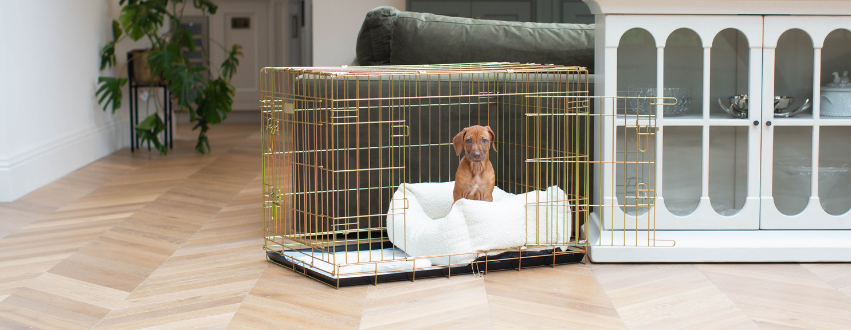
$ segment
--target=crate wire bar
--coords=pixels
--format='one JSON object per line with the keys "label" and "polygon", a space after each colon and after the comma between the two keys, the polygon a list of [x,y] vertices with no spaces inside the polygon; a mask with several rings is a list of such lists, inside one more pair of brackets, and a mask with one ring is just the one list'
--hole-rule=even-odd
{"label": "crate wire bar", "polygon": [[[636,138],[647,140],[646,134],[656,131],[653,115],[609,115],[604,119],[591,111],[594,101],[588,90],[588,74],[586,68],[549,65],[506,63],[473,63],[463,64],[395,66],[304,68],[264,68],[261,73],[264,222],[265,249],[270,260],[336,287],[344,284],[346,278],[368,278],[376,284],[382,274],[405,274],[392,278],[410,280],[432,276],[451,276],[453,272],[486,273],[494,268],[491,257],[502,252],[501,261],[511,260],[511,270],[538,265],[554,265],[565,256],[582,257],[588,246],[581,225],[591,220],[590,211],[601,208],[602,195],[592,198],[593,172],[611,169],[618,158],[604,162],[593,160],[594,132],[618,119],[643,122]],[[451,143],[455,134],[470,125],[491,126],[496,134],[495,144],[498,150],[488,153],[496,174],[496,186],[513,195],[557,186],[565,192],[566,199],[539,203],[527,200],[526,211],[551,215],[558,208],[571,216],[560,221],[572,221],[571,232],[562,240],[546,237],[551,231],[535,232],[536,240],[508,249],[470,252],[482,257],[471,263],[452,262],[453,255],[407,257],[404,239],[393,238],[397,246],[390,243],[385,218],[405,219],[407,200],[391,200],[401,184],[452,181],[459,162]],[[635,185],[631,207],[650,207],[655,196],[650,188]],[[655,159],[645,158],[643,162],[621,160],[619,165],[646,171]],[[434,266],[416,261],[436,257],[449,257],[449,265]],[[409,269],[381,269],[382,264],[408,261]],[[359,272],[340,272],[350,266],[363,266]],[[653,144],[645,143],[639,152],[652,152]],[[356,253],[354,259],[343,253],[350,253]]]}

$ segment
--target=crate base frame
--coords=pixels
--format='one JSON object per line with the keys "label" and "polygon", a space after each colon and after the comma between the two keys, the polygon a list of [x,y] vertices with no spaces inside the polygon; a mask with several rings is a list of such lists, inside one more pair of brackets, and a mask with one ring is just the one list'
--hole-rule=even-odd
{"label": "crate base frame", "polygon": [[[450,277],[454,275],[484,275],[491,271],[514,270],[547,266],[553,267],[557,265],[582,262],[585,258],[586,252],[584,247],[570,247],[566,251],[558,248],[536,251],[526,251],[525,249],[507,250],[495,256],[480,257],[468,265],[438,266],[430,266],[425,269],[393,272],[385,272],[342,277],[333,277],[309,267],[293,262],[279,251],[267,250],[266,255],[268,261],[328,285],[336,288],[349,286],[382,283],[398,281],[414,281],[418,279],[441,277]],[[393,244],[389,242],[371,244],[367,249],[393,248]]]}

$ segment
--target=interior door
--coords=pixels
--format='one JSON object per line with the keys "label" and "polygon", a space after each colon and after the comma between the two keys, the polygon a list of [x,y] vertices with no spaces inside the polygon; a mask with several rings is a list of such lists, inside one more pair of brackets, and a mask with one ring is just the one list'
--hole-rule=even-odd
{"label": "interior door", "polygon": [[275,32],[275,46],[276,66],[293,67],[305,66],[303,59],[303,45],[305,37],[306,25],[304,19],[305,9],[303,0],[290,0],[287,2],[276,3]]}
{"label": "interior door", "polygon": [[[844,85],[843,73],[851,68],[851,21],[846,17],[765,16],[763,78],[761,194],[760,229],[851,229],[851,121],[851,83]],[[783,112],[793,112],[798,109],[803,111],[791,117],[784,117]],[[785,110],[783,102],[790,97],[795,99]],[[780,98],[776,107],[775,97]],[[800,107],[809,104],[809,109]]]}
{"label": "interior door", "polygon": [[[244,56],[240,59],[240,64],[231,81],[236,90],[233,107],[234,111],[246,110],[255,112],[257,108],[257,102],[260,98],[260,70],[267,66],[272,66],[269,46],[271,42],[269,25],[270,17],[270,4],[266,1],[242,1],[238,2],[221,2],[217,14],[210,17],[211,31],[211,37],[222,44],[226,49],[230,49],[235,43],[241,45]],[[224,61],[226,53],[219,47],[211,47],[211,61],[214,68]]]}

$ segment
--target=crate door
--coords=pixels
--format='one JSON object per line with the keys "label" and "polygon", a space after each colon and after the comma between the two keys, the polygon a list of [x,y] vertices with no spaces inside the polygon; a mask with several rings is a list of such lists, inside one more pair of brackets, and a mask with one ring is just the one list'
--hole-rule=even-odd
{"label": "crate door", "polygon": [[[512,146],[504,150],[508,157],[515,157],[522,161],[522,175],[516,182],[521,184],[521,191],[536,193],[526,195],[527,245],[576,245],[581,239],[580,226],[587,222],[590,210],[591,172],[590,152],[591,146],[590,132],[593,119],[589,110],[590,100],[584,91],[554,96],[545,92],[524,94],[526,108],[519,131],[515,134]],[[575,80],[580,78],[570,77]]]}
{"label": "crate door", "polygon": [[329,117],[329,188],[332,195],[329,217],[333,220],[334,230],[339,232],[353,243],[378,243],[384,236],[385,218],[390,213],[404,216],[404,210],[393,209],[397,206],[407,205],[403,202],[392,203],[394,193],[406,179],[407,148],[410,130],[406,117],[407,111],[394,96],[398,95],[398,81],[380,77],[340,77],[334,90],[335,100],[326,101]]}

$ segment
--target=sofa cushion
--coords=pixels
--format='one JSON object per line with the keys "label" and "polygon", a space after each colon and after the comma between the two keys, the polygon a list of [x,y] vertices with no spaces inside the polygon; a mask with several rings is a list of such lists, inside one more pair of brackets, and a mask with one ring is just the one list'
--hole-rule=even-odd
{"label": "sofa cushion", "polygon": [[515,22],[461,18],[422,13],[403,12],[391,7],[379,7],[367,13],[357,41],[357,57],[360,65],[395,65],[484,62],[515,62],[583,66],[593,71],[594,49],[594,25],[578,24]]}

